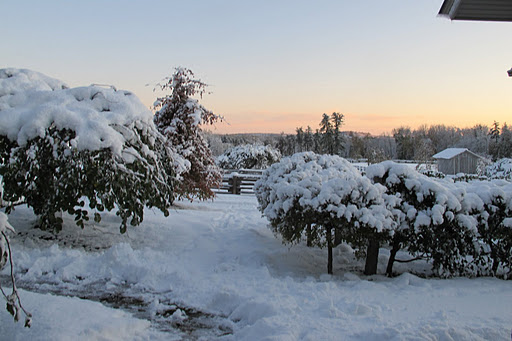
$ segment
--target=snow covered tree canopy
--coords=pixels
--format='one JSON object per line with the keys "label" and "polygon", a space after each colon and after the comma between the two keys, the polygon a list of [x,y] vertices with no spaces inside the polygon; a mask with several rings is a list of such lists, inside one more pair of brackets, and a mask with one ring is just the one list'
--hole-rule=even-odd
{"label": "snow covered tree canopy", "polygon": [[[81,197],[88,197],[90,208],[100,210],[118,208],[118,214],[122,219],[122,232],[126,229],[127,219],[135,226],[143,220],[143,206],[155,206],[166,212],[173,199],[172,185],[174,177],[172,167],[174,155],[165,145],[165,139],[154,126],[153,115],[134,94],[126,91],[96,86],[69,88],[59,81],[29,70],[1,69],[0,77],[0,174],[4,176],[6,199],[13,202],[23,197],[41,218],[41,227],[59,229],[62,220],[54,215],[61,210],[73,214],[78,225],[82,226],[88,218],[87,211],[81,208],[86,204]],[[99,214],[95,214],[95,221],[100,219]]]}
{"label": "snow covered tree canopy", "polygon": [[[347,161],[338,156],[328,155],[320,155],[310,152],[293,154],[273,165],[263,173],[262,178],[256,183],[255,188],[261,211],[269,220],[275,233],[282,235],[285,241],[293,243],[300,241],[303,237],[312,238],[312,244],[322,246],[326,243],[329,251],[328,272],[332,274],[332,249],[333,245],[331,233],[334,232],[339,238],[349,242],[364,239],[376,233],[382,233],[393,228],[395,224],[391,212],[387,209],[384,197],[385,186],[373,184]],[[370,232],[362,238],[358,235],[360,228]]]}
{"label": "snow covered tree canopy", "polygon": [[119,157],[124,153],[131,154],[126,143],[132,136],[121,126],[140,129],[151,135],[156,135],[156,130],[152,124],[153,114],[140,101],[136,96],[129,92],[95,86],[80,87],[69,89],[62,83],[36,72],[28,70],[2,69],[0,73],[0,134],[15,142],[20,146],[24,146],[28,141],[37,137],[43,137],[47,129],[53,125],[58,130],[68,129],[75,132],[76,136],[71,143],[79,150],[94,151],[109,148]]}
{"label": "snow covered tree canopy", "polygon": [[255,145],[248,144],[244,145],[240,145],[229,149],[217,158],[217,163],[221,168],[228,169],[265,169],[277,162],[281,159],[281,155],[279,151],[268,145],[265,146],[261,145]]}
{"label": "snow covered tree canopy", "polygon": [[255,188],[263,213],[270,219],[276,219],[283,213],[298,206],[303,210],[325,213],[334,219],[342,218],[357,225],[361,222],[371,225],[379,230],[390,228],[393,221],[388,217],[381,215],[385,210],[376,209],[379,204],[384,204],[382,197],[384,190],[383,186],[373,184],[345,159],[337,156],[315,154],[310,152],[296,154],[273,165],[262,177]]}

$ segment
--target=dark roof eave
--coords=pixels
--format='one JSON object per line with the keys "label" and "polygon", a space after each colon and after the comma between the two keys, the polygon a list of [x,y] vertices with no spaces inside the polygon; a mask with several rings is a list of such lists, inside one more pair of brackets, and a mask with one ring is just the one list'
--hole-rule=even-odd
{"label": "dark roof eave", "polygon": [[508,0],[444,0],[439,12],[439,16],[450,18],[452,20],[482,21],[507,22],[512,21],[512,1]]}

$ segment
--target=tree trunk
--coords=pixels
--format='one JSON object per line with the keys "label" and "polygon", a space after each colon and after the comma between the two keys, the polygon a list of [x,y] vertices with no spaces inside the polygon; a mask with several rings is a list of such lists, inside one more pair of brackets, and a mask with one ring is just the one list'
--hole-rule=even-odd
{"label": "tree trunk", "polygon": [[[499,260],[496,249],[494,249],[496,248],[491,246],[491,257],[493,261],[492,266],[492,270],[493,276],[496,276],[500,261]],[[490,245],[492,245],[492,240],[491,243]]]}
{"label": "tree trunk", "polygon": [[328,274],[333,274],[333,265],[332,240],[332,229],[331,227],[327,227],[326,230],[326,235],[328,251]]}
{"label": "tree trunk", "polygon": [[308,224],[306,228],[306,232],[307,244],[308,247],[312,247],[312,229],[311,224]]}
{"label": "tree trunk", "polygon": [[392,277],[393,273],[393,265],[395,261],[397,252],[400,250],[400,243],[396,240],[394,238],[392,248],[390,252],[390,257],[388,261],[386,272],[386,274],[388,277]]}
{"label": "tree trunk", "polygon": [[366,261],[364,274],[367,275],[373,275],[377,273],[377,269],[379,250],[379,244],[378,240],[374,239],[370,239],[369,242],[368,246],[367,251]]}
{"label": "tree trunk", "polygon": [[334,247],[336,247],[341,244],[342,240],[342,236],[340,228],[335,228],[334,233]]}

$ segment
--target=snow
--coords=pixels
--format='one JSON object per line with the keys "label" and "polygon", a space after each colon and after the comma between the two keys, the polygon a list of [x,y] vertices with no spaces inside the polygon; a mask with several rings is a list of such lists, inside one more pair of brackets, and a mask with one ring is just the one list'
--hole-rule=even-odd
{"label": "snow", "polygon": [[492,164],[486,167],[485,174],[488,178],[493,179],[512,179],[512,159],[508,158],[503,158]]}
{"label": "snow", "polygon": [[448,148],[432,156],[433,158],[438,159],[450,159],[469,150],[466,148]]}
{"label": "snow", "polygon": [[[368,277],[362,275],[363,264],[355,259],[351,248],[344,244],[334,249],[334,276],[325,274],[326,250],[305,247],[302,243],[289,248],[273,235],[257,208],[258,203],[254,196],[219,195],[214,201],[192,203],[180,201],[167,219],[159,211],[146,210],[144,223],[122,235],[118,233],[118,219],[114,212],[106,213],[100,224],[91,223],[82,230],[73,225],[72,217],[64,215],[64,230],[57,236],[30,228],[36,219],[28,208],[21,206],[8,218],[18,233],[11,238],[17,278],[25,308],[33,314],[32,329],[12,323],[12,317],[4,310],[0,311],[1,338],[11,340],[66,340],[70,339],[105,340],[170,340],[174,339],[275,340],[509,340],[512,326],[512,282],[491,278],[424,279],[412,274],[429,275],[430,266],[422,262],[398,264],[399,277],[390,279],[380,275]],[[379,274],[384,272],[389,252],[381,248],[379,259]],[[118,310],[104,298],[119,298]],[[2,284],[9,271],[8,267],[1,272]],[[409,255],[398,253],[403,260]]]}
{"label": "snow", "polygon": [[0,110],[3,110],[2,105],[6,103],[10,96],[13,96],[18,93],[31,90],[32,91],[53,91],[61,89],[68,89],[67,85],[61,81],[47,76],[41,73],[26,69],[4,68],[6,69],[0,69],[0,96],[2,99],[0,106]]}
{"label": "snow", "polygon": [[239,169],[243,168],[254,169],[265,169],[281,159],[280,151],[268,145],[261,145],[247,144],[245,145],[239,145],[226,150],[222,155],[218,156],[216,162],[219,167],[226,169]]}
{"label": "snow", "polygon": [[375,228],[380,232],[386,229],[390,229],[394,225],[390,212],[382,207],[386,204],[382,198],[385,188],[380,185],[374,185],[346,160],[337,156],[327,155],[318,155],[311,152],[299,153],[283,159],[266,170],[255,185],[255,192],[259,198],[262,212],[270,219],[279,219],[290,210],[296,210],[296,205],[309,215],[313,212],[329,212],[332,217],[344,218],[349,222],[354,220]]}
{"label": "snow", "polygon": [[2,338],[13,341],[18,340],[83,340],[101,340],[106,341],[113,340],[147,340],[151,339],[165,340],[165,334],[150,329],[150,322],[135,318],[126,312],[106,307],[100,303],[69,297],[35,293],[23,290],[19,290],[24,304],[31,307],[31,312],[38,318],[38,322],[33,324],[31,328],[24,328],[23,324],[11,322],[12,318],[4,312],[0,315],[2,330]]}
{"label": "snow", "polygon": [[77,135],[73,142],[79,150],[97,150],[109,148],[117,155],[121,155],[125,141],[130,139],[129,130],[122,127],[135,127],[141,129],[153,129],[153,113],[143,105],[135,95],[127,91],[95,86],[79,87],[69,89],[61,82],[36,72],[28,70],[8,69],[0,69],[0,134],[23,146],[30,140],[37,137],[43,137],[47,128],[53,124],[59,129],[72,129]]}

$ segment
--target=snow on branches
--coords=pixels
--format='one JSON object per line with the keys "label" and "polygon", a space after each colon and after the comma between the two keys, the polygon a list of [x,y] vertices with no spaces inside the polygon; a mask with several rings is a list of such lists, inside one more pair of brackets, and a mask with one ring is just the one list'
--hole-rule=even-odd
{"label": "snow on branches", "polygon": [[508,158],[503,158],[492,164],[486,167],[485,172],[485,176],[491,179],[507,179],[512,180],[512,159]]}
{"label": "snow on branches", "polygon": [[328,263],[328,272],[332,274],[332,248],[343,240],[350,241],[360,240],[358,232],[362,230],[368,231],[369,239],[393,227],[394,222],[383,198],[385,187],[378,185],[373,185],[368,178],[364,177],[346,160],[334,155],[321,155],[308,152],[292,155],[271,166],[256,184],[255,189],[261,211],[270,220],[274,233],[282,235],[285,241],[295,243],[301,240],[304,236],[309,239],[309,245],[327,246],[329,252]]}
{"label": "snow on branches", "polygon": [[199,80],[195,79],[192,71],[188,69],[179,67],[171,77],[165,79],[164,83],[159,85],[160,89],[171,93],[156,100],[153,107],[158,110],[155,114],[154,121],[159,131],[166,136],[169,145],[184,161],[179,171],[181,180],[176,184],[175,190],[179,196],[191,199],[196,196],[202,199],[212,198],[214,194],[211,189],[219,186],[221,179],[221,174],[213,159],[211,152],[202,134],[201,125],[214,123],[222,118],[204,107],[193,96],[199,95],[201,97],[206,91],[206,85]]}
{"label": "snow on branches", "polygon": [[[431,260],[434,273],[443,277],[457,275],[475,276],[486,275],[509,277],[512,273],[512,184],[504,180],[463,182],[454,183],[448,179],[432,179],[417,172],[413,168],[388,161],[369,166],[364,177],[346,161],[336,156],[320,155],[312,153],[300,153],[281,160],[266,171],[256,185],[255,190],[261,211],[269,220],[274,233],[281,235],[285,243],[297,243],[306,238],[309,246],[328,246],[328,272],[332,273],[332,248],[342,240],[359,250],[359,254],[364,254],[363,248],[367,245],[365,274],[375,274],[379,245],[388,244],[392,247],[386,273],[391,276],[394,261],[410,261],[421,258]],[[407,260],[396,260],[396,253],[402,249],[407,250],[414,258]]]}
{"label": "snow on branches", "polygon": [[[0,173],[4,179],[5,199],[12,203],[24,198],[39,216],[41,228],[60,230],[62,223],[60,213],[65,211],[74,216],[77,225],[83,227],[85,221],[89,220],[88,212],[84,207],[87,199],[90,208],[96,211],[93,218],[98,222],[101,218],[99,211],[116,209],[122,220],[121,231],[125,231],[129,220],[131,225],[137,225],[143,220],[143,206],[156,207],[166,213],[174,198],[172,187],[175,180],[173,164],[177,156],[166,146],[165,139],[158,131],[153,122],[153,115],[131,92],[96,86],[81,87],[69,89],[61,82],[29,70],[3,69],[0,73],[0,112]],[[12,205],[7,208],[7,212],[13,209]]]}
{"label": "snow on branches", "polygon": [[236,146],[227,150],[217,158],[217,163],[221,168],[226,169],[266,169],[281,159],[281,155],[278,150],[268,145],[257,145],[248,144]]}

